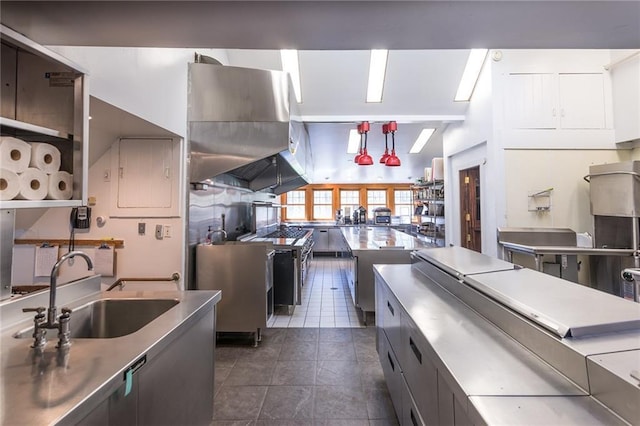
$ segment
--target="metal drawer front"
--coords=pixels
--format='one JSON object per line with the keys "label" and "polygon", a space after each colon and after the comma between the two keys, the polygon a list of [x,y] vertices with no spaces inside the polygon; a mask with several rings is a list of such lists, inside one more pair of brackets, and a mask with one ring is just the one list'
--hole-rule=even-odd
{"label": "metal drawer front", "polygon": [[433,353],[425,339],[416,329],[411,320],[403,316],[402,321],[402,344],[404,347],[404,359],[401,360],[404,374],[407,384],[415,402],[414,404],[421,417],[427,425],[438,425],[438,396],[437,373],[436,368],[432,361]]}
{"label": "metal drawer front", "polygon": [[[420,414],[419,410],[406,381],[403,379],[402,385],[402,412],[398,414],[402,425],[411,426],[425,426],[429,424],[438,424],[436,423],[429,423],[425,422]],[[406,380],[406,375],[402,377]]]}
{"label": "metal drawer front", "polygon": [[380,348],[379,357],[382,367],[385,379],[393,404],[396,414],[402,413],[402,392],[403,380],[400,365],[392,350],[388,341],[384,333],[381,333],[380,338]]}

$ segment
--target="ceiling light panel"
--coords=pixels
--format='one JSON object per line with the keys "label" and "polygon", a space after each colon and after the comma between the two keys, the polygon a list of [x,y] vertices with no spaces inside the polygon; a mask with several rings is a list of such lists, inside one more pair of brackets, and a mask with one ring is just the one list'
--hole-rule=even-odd
{"label": "ceiling light panel", "polygon": [[349,154],[353,154],[357,153],[360,147],[361,137],[361,136],[356,129],[351,129],[349,134],[349,138],[347,152]]}
{"label": "ceiling light panel", "polygon": [[454,99],[456,101],[468,101],[470,100],[488,51],[487,49],[471,49],[459,86]]}
{"label": "ceiling light panel", "polygon": [[411,154],[420,153],[436,129],[431,128],[424,128],[421,132],[411,148],[409,152]]}
{"label": "ceiling light panel", "polygon": [[287,72],[290,74],[297,103],[302,103],[299,63],[298,58],[298,51],[294,49],[281,49],[280,52],[283,71]]}
{"label": "ceiling light panel", "polygon": [[369,80],[368,78],[367,96],[366,101],[369,103],[380,103],[382,99],[387,62],[388,50],[384,49],[372,49],[370,53]]}

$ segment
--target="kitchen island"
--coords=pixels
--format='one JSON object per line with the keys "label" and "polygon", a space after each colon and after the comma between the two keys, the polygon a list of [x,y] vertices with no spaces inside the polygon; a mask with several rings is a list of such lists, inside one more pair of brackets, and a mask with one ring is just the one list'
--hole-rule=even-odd
{"label": "kitchen island", "polygon": [[371,316],[375,311],[373,264],[411,264],[410,253],[416,250],[436,246],[386,226],[368,226],[364,225],[341,227],[342,234],[346,242],[350,266],[347,272],[350,291],[355,305],[361,312],[364,323],[371,322]]}
{"label": "kitchen island", "polygon": [[[57,307],[71,307],[71,347],[57,350],[57,330],[48,330],[46,345],[41,349],[30,348],[34,340],[31,336],[34,313],[23,313],[22,309],[48,305],[49,291],[44,290],[0,303],[1,333],[1,372],[2,390],[0,423],[14,425],[79,424],[209,424],[212,418],[213,382],[213,365],[215,342],[215,306],[221,298],[221,291],[126,291],[100,292],[100,275],[82,279],[59,287],[57,291]],[[146,304],[160,301],[171,306],[140,327],[123,335],[108,327],[101,336],[88,334],[80,338],[74,338],[74,332],[79,332],[79,319],[87,305],[103,304],[106,300],[115,305],[122,301],[133,307],[128,313],[109,316],[105,310],[106,319],[112,321],[139,322],[136,302],[142,301]]]}

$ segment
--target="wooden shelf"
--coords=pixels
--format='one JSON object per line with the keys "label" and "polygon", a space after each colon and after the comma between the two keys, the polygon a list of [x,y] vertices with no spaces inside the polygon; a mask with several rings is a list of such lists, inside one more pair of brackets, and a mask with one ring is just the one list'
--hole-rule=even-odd
{"label": "wooden shelf", "polygon": [[[87,239],[79,240],[75,239],[75,245],[85,247],[90,246],[97,247],[104,243],[109,246],[113,246],[115,248],[124,248],[124,240],[120,239]],[[46,243],[53,246],[69,246],[69,239],[15,239],[14,244],[41,246]]]}

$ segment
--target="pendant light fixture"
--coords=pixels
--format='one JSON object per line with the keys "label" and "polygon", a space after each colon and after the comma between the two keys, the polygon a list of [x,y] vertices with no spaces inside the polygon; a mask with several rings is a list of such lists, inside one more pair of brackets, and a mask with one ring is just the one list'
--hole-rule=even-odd
{"label": "pendant light fixture", "polygon": [[362,134],[363,134],[362,130],[362,126],[363,125],[359,124],[357,126],[357,131],[360,136],[360,142],[358,152],[354,158],[354,161],[357,165],[359,160],[362,155],[362,148],[363,138]]}
{"label": "pendant light fixture", "polygon": [[391,167],[396,167],[401,165],[401,161],[397,156],[395,150],[395,133],[397,130],[397,123],[394,121],[390,121],[388,124],[388,132],[390,132],[392,136],[392,150],[390,156],[386,160],[385,165]]}
{"label": "pendant light fixture", "polygon": [[361,129],[364,136],[364,147],[362,151],[362,155],[357,159],[357,164],[363,166],[373,165],[373,160],[371,156],[367,153],[367,134],[369,130],[370,126],[368,121],[363,121],[361,124]]}
{"label": "pendant light fixture", "polygon": [[385,150],[379,161],[382,164],[386,164],[387,159],[389,158],[388,143],[388,132],[389,134],[388,124],[383,124],[382,127],[382,131],[385,136]]}

